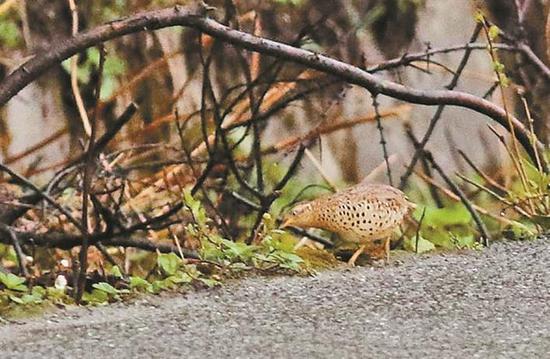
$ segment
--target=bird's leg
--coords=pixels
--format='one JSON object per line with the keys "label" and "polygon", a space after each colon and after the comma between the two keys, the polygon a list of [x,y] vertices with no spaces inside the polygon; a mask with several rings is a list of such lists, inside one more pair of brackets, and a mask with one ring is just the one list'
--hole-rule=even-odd
{"label": "bird's leg", "polygon": [[390,242],[391,237],[388,236],[385,240],[385,258],[386,264],[389,264],[390,252],[390,248],[391,240]]}
{"label": "bird's leg", "polygon": [[359,256],[363,253],[366,247],[366,245],[361,245],[357,251],[356,250],[350,259],[349,258],[348,264],[350,267],[354,267],[355,266],[355,262]]}

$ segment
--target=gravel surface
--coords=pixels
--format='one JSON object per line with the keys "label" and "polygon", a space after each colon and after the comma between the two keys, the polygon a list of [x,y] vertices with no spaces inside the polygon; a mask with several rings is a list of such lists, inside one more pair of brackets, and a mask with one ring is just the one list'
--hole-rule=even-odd
{"label": "gravel surface", "polygon": [[23,322],[0,325],[0,358],[215,358],[501,358],[550,358],[550,239],[541,239],[533,242],[496,244],[484,251],[442,255],[408,256],[384,268],[367,267],[324,272],[315,277],[301,278],[253,278],[229,284],[221,289],[196,293],[176,298],[149,297],[133,305],[120,304],[94,309],[69,309],[41,318]]}

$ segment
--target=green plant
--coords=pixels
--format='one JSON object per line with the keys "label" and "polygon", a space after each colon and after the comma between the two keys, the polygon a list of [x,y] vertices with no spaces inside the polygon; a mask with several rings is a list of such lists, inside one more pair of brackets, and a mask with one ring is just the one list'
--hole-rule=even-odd
{"label": "green plant", "polygon": [[421,225],[418,240],[418,251],[416,247],[417,240],[416,234],[406,239],[404,243],[405,249],[420,253],[430,251],[438,247],[448,249],[479,248],[479,244],[475,241],[474,228],[471,215],[465,207],[459,204],[450,204],[443,208],[438,208],[434,206],[429,206],[425,207],[425,215],[422,219],[423,208],[418,208],[413,212],[413,216]]}
{"label": "green plant", "polygon": [[10,49],[18,48],[22,43],[22,37],[18,27],[16,21],[8,16],[2,15],[0,18],[0,44],[1,44]]}
{"label": "green plant", "polygon": [[125,289],[118,289],[114,287],[110,284],[105,282],[100,282],[92,285],[93,288],[91,292],[85,292],[83,296],[84,301],[89,304],[102,305],[112,301],[117,301],[121,300],[121,295],[129,293],[129,290]]}
{"label": "green plant", "polygon": [[186,207],[193,217],[193,222],[188,224],[186,228],[188,234],[197,238],[202,242],[201,255],[206,260],[213,261],[237,269],[246,269],[250,267],[261,269],[281,268],[296,271],[302,270],[303,261],[294,251],[295,238],[284,231],[276,229],[275,219],[269,214],[264,214],[260,227],[261,231],[257,235],[259,244],[249,245],[243,242],[236,242],[224,238],[209,225],[212,221],[207,215],[200,201],[192,197],[189,191],[184,191],[184,200]]}
{"label": "green plant", "polygon": [[10,290],[23,292],[27,290],[28,289],[26,285],[24,284],[26,280],[24,279],[26,278],[19,277],[11,273],[1,273],[0,271],[0,284],[2,284],[6,289]]}

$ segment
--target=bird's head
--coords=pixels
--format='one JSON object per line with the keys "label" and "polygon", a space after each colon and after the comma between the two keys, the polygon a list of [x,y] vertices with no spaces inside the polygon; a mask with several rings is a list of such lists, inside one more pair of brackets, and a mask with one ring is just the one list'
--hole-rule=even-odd
{"label": "bird's head", "polygon": [[308,202],[302,202],[293,207],[293,209],[285,216],[282,228],[291,226],[300,227],[309,227],[315,225],[315,214],[314,209],[312,203]]}

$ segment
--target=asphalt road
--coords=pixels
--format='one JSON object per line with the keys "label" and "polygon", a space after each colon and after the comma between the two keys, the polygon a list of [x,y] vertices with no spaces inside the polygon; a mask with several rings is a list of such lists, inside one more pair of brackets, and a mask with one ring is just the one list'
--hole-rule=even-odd
{"label": "asphalt road", "polygon": [[550,358],[550,239],[542,239],[533,242],[496,244],[486,251],[406,257],[385,268],[367,267],[326,272],[307,278],[253,278],[229,284],[218,290],[200,292],[177,298],[150,297],[132,305],[119,304],[107,307],[90,309],[69,309],[22,323],[0,324],[0,358],[295,358]]}

